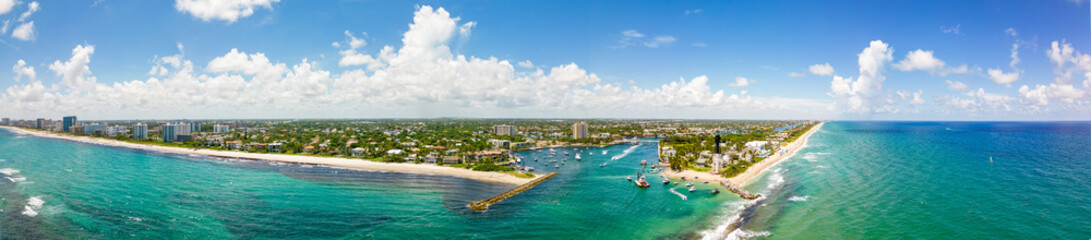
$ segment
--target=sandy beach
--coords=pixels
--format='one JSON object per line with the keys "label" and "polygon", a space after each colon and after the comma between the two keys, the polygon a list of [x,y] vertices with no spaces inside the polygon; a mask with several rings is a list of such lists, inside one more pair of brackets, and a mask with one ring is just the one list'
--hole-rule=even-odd
{"label": "sandy beach", "polygon": [[[445,167],[427,164],[393,163],[376,162],[360,159],[279,154],[267,154],[216,150],[161,146],[126,142],[109,139],[95,138],[84,136],[63,135],[49,132],[33,130],[4,126],[0,126],[16,133],[93,144],[179,154],[194,154],[215,157],[270,161],[340,167],[371,171],[382,171],[440,175],[471,179],[481,181],[515,184],[523,184],[531,181],[535,178],[520,178],[505,173],[476,171],[460,168]],[[545,174],[535,174],[540,177]]]}
{"label": "sandy beach", "polygon": [[676,171],[670,170],[666,170],[660,173],[671,178],[678,178],[683,177],[692,178],[696,176],[699,180],[717,181],[726,180],[737,186],[742,186],[759,175],[767,169],[792,156],[805,144],[807,140],[812,134],[820,129],[824,123],[823,121],[795,140],[790,143],[775,154],[757,163],[752,165],[744,172],[731,178],[724,178],[720,176],[705,172],[699,172],[691,170]]}

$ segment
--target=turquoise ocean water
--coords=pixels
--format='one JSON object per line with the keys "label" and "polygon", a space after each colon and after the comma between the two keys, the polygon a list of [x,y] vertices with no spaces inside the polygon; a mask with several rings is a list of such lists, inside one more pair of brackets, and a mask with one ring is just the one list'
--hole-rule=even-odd
{"label": "turquoise ocean water", "polygon": [[[495,205],[487,213],[472,212],[465,206],[469,201],[483,199],[510,189],[512,185],[479,182],[451,177],[395,173],[369,172],[313,166],[164,154],[93,145],[14,134],[0,129],[0,194],[3,198],[0,234],[3,238],[60,239],[271,239],[276,238],[331,239],[445,239],[456,238],[489,239],[610,239],[691,238],[705,226],[699,223],[718,220],[720,203],[738,198],[729,194],[710,195],[712,184],[699,186],[701,190],[691,193],[683,186],[663,186],[653,174],[651,181],[657,185],[640,190],[624,178],[639,171],[641,160],[655,161],[656,145],[625,145],[585,149],[559,148],[556,165],[548,161],[548,151],[522,152],[528,164],[542,171],[558,171],[560,175],[526,192]],[[689,197],[687,202],[670,192],[671,188]],[[573,160],[576,151],[582,152],[582,161]]]}
{"label": "turquoise ocean water", "polygon": [[766,239],[1091,239],[1091,122],[1050,123],[894,122],[831,122],[809,139],[807,147],[746,188],[767,193],[767,198],[753,203],[751,208],[726,216],[745,226],[735,235]]}
{"label": "turquoise ocean water", "polygon": [[[42,239],[272,239],[276,238],[331,239],[424,239],[431,238],[512,239],[674,239],[678,238],[837,239],[879,238],[982,239],[1091,239],[1091,123],[931,123],[831,122],[811,138],[803,150],[744,187],[767,197],[749,202],[727,193],[708,194],[714,184],[697,184],[699,191],[689,193],[684,186],[662,184],[653,173],[649,179],[653,187],[641,190],[623,178],[640,170],[640,160],[655,161],[655,145],[621,145],[602,148],[559,148],[556,159],[564,164],[549,162],[548,151],[519,152],[528,166],[561,174],[525,193],[504,201],[484,213],[470,212],[464,204],[508,190],[511,186],[440,176],[358,171],[324,167],[163,154],[92,145],[14,134],[0,129],[0,237]],[[671,190],[688,197],[685,202]],[[571,159],[579,151],[583,160]]]}

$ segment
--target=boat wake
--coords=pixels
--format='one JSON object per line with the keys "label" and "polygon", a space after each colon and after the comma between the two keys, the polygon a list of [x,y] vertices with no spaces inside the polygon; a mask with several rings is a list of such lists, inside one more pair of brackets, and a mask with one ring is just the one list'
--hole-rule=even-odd
{"label": "boat wake", "polygon": [[674,194],[678,196],[683,200],[687,200],[687,197],[684,195],[680,193],[675,190],[677,188],[670,188],[669,191]]}
{"label": "boat wake", "polygon": [[639,147],[641,145],[634,145],[625,150],[620,154],[611,157],[611,161],[619,160],[620,159],[625,157],[635,150],[635,149]]}

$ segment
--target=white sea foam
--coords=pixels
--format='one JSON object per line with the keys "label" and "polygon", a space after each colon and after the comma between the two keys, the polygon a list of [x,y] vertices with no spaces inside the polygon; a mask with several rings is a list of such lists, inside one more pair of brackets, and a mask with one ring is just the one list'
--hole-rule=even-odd
{"label": "white sea foam", "polygon": [[8,168],[4,168],[0,169],[0,174],[3,174],[7,176],[11,176],[19,173],[20,171],[16,169]]}
{"label": "white sea foam", "polygon": [[28,201],[26,205],[21,213],[24,215],[28,216],[33,217],[38,215],[37,209],[39,209],[43,206],[45,202],[40,197],[36,196],[37,197],[32,197],[28,199]]}
{"label": "white sea foam", "polygon": [[[703,240],[724,239],[731,234],[726,232],[729,226],[740,220],[742,212],[747,206],[752,205],[755,201],[743,201],[739,202],[735,202],[725,203],[728,207],[723,207],[724,211],[723,215],[725,216],[721,222],[716,227],[702,231],[701,234]],[[729,207],[730,206],[736,206],[733,208]]]}
{"label": "white sea foam", "polygon": [[788,201],[797,202],[807,201],[808,200],[810,196],[793,196],[789,198]]}
{"label": "white sea foam", "polygon": [[3,177],[7,180],[14,183],[17,182],[25,181],[27,179],[24,177]]}
{"label": "white sea foam", "polygon": [[731,240],[740,239],[752,239],[750,238],[769,236],[771,233],[767,231],[760,231],[756,232],[748,230],[742,229],[736,229],[729,234],[725,239]]}
{"label": "white sea foam", "polygon": [[785,181],[783,173],[788,170],[784,168],[777,168],[772,171],[768,178],[769,182],[767,189],[766,188],[767,192],[771,192],[775,189],[783,185]]}
{"label": "white sea foam", "polygon": [[38,215],[38,213],[33,209],[29,206],[25,206],[23,212],[22,210],[22,214],[28,216],[33,217]]}
{"label": "white sea foam", "polygon": [[44,200],[41,199],[40,196],[35,196],[37,197],[32,197],[28,199],[27,207],[28,206],[30,206],[36,209],[40,208],[45,203]]}
{"label": "white sea foam", "polygon": [[815,167],[821,169],[825,169],[829,168],[829,166],[823,165],[820,165],[818,166]]}
{"label": "white sea foam", "polygon": [[618,160],[626,156],[632,152],[641,145],[634,145],[625,150],[620,154],[611,157],[611,160]]}
{"label": "white sea foam", "polygon": [[821,156],[825,155],[829,155],[829,153],[821,152],[810,152],[812,153],[808,153],[804,154],[803,159],[807,160],[809,162],[817,162],[820,157]]}

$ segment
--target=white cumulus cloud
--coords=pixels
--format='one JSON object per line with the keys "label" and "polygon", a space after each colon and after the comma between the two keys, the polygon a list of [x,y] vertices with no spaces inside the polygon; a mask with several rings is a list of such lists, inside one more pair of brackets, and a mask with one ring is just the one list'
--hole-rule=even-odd
{"label": "white cumulus cloud", "polygon": [[1020,74],[1017,72],[1008,72],[1006,73],[999,69],[993,69],[991,68],[987,70],[988,78],[992,80],[995,84],[1008,85],[1015,82],[1019,80]]}
{"label": "white cumulus cloud", "polygon": [[15,79],[17,81],[21,80],[25,76],[31,81],[36,81],[36,74],[35,70],[33,66],[28,66],[24,60],[20,59],[12,68],[14,73],[16,74]]}
{"label": "white cumulus cloud", "polygon": [[6,14],[7,13],[11,11],[16,4],[16,0],[0,0],[0,15]]}
{"label": "white cumulus cloud", "polygon": [[1086,92],[1071,85],[1063,84],[1057,84],[1053,83],[1048,85],[1037,85],[1032,88],[1026,85],[1019,88],[1019,92],[1021,97],[1030,104],[1042,106],[1048,105],[1050,99],[1055,99],[1067,103],[1073,103],[1077,99],[1083,98]]}
{"label": "white cumulus cloud", "polygon": [[1085,54],[1075,50],[1069,42],[1063,41],[1052,41],[1050,49],[1046,51],[1050,61],[1054,66],[1054,72],[1057,75],[1054,82],[1059,83],[1070,83],[1078,77],[1082,75],[1085,87],[1091,88],[1091,55]]}
{"label": "white cumulus cloud", "polygon": [[72,51],[72,56],[68,61],[64,62],[58,60],[49,65],[49,69],[57,75],[62,77],[62,83],[71,88],[76,89],[86,89],[93,88],[97,80],[94,76],[87,76],[91,74],[89,66],[93,52],[94,53],[94,46],[88,45],[89,46],[77,45]]}
{"label": "white cumulus cloud", "polygon": [[[235,49],[212,59],[200,70],[181,53],[165,57],[155,57],[147,78],[113,83],[97,83],[88,66],[95,49],[91,46],[77,46],[68,60],[54,62],[49,68],[64,80],[60,86],[46,86],[36,81],[9,87],[7,93],[0,97],[0,114],[29,116],[75,114],[91,118],[231,118],[236,117],[259,118],[312,116],[345,117],[404,117],[473,116],[521,117],[592,116],[634,117],[664,114],[690,118],[726,117],[738,112],[747,112],[749,116],[787,117],[784,113],[791,112],[793,117],[825,113],[827,102],[805,99],[755,97],[744,91],[728,93],[709,85],[709,77],[680,78],[655,88],[627,87],[604,82],[599,76],[573,63],[518,72],[512,62],[492,57],[483,58],[452,53],[449,46],[465,24],[442,8],[419,6],[407,31],[402,35],[402,47],[384,46],[378,54],[357,53],[385,63],[376,67],[368,66],[336,73],[321,69],[320,64],[306,59],[290,64],[271,59],[265,53]],[[354,37],[348,37],[341,47],[352,49]],[[359,41],[357,47],[366,47],[365,42]]]}
{"label": "white cumulus cloud", "polygon": [[946,80],[947,85],[948,89],[953,90],[960,91],[965,90],[969,88],[969,86],[964,83],[957,81]]}
{"label": "white cumulus cloud", "polygon": [[744,77],[739,76],[741,77],[736,77],[734,82],[730,83],[729,86],[736,87],[744,87],[749,85],[753,81]]}
{"label": "white cumulus cloud", "polygon": [[12,31],[12,37],[25,41],[33,40],[35,35],[34,26],[34,21],[29,21],[31,22],[22,23]]}
{"label": "white cumulus cloud", "polygon": [[809,70],[811,74],[822,76],[829,76],[833,74],[834,74],[834,68],[828,63],[824,63],[826,64],[817,64],[809,66]]}
{"label": "white cumulus cloud", "polygon": [[518,62],[518,66],[525,68],[534,68],[534,64],[529,60],[525,60],[525,61]]}
{"label": "white cumulus cloud", "polygon": [[28,9],[26,12],[22,13],[18,19],[18,21],[22,22],[27,20],[32,14],[39,10],[40,10],[40,5],[36,0],[28,4]]}
{"label": "white cumulus cloud", "polygon": [[893,49],[888,44],[878,40],[869,42],[869,46],[858,54],[858,61],[860,74],[855,81],[850,78],[844,78],[836,75],[831,83],[831,91],[829,95],[839,99],[840,104],[845,106],[847,112],[865,113],[875,110],[872,105],[872,100],[882,89],[882,85],[885,80],[883,73],[884,66],[894,58],[892,57]]}
{"label": "white cumulus cloud", "polygon": [[272,4],[281,0],[176,0],[174,7],[179,11],[190,14],[206,22],[213,20],[222,20],[231,23],[235,23],[238,19],[250,16],[254,13],[256,8],[263,8],[272,9]]}

